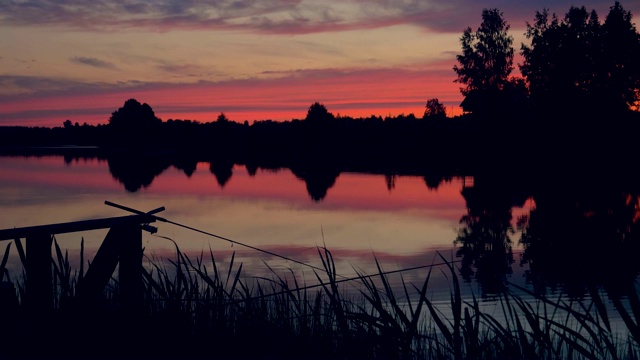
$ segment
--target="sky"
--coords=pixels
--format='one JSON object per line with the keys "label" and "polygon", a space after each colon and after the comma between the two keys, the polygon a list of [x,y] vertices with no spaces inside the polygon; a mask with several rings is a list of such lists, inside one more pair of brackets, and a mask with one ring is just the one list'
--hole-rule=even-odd
{"label": "sky", "polygon": [[[478,29],[483,8],[499,8],[510,25],[516,51],[525,40],[526,21],[532,21],[536,11],[546,8],[562,17],[573,4],[596,10],[603,21],[614,1],[597,0],[495,0],[489,1],[467,0],[169,0],[0,0],[0,125],[59,126],[66,120],[94,125],[107,123],[109,116],[131,98],[150,105],[161,119],[189,119],[203,122],[214,121],[222,111],[233,121],[273,120],[277,121],[304,118],[309,105],[320,101],[331,113],[348,116],[394,116],[411,113],[422,117],[427,99],[438,98],[452,115],[459,114],[462,98],[453,68],[460,50],[459,38],[466,27]],[[640,0],[627,0],[620,3],[634,14],[640,14]]]}

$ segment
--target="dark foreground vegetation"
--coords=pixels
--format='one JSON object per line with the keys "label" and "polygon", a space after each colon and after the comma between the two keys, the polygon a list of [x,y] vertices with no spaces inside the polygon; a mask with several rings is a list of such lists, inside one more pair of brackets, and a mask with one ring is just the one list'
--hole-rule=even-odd
{"label": "dark foreground vegetation", "polygon": [[[640,348],[640,301],[636,293],[624,298],[608,297],[594,287],[588,300],[574,300],[538,295],[515,286],[496,295],[497,310],[486,310],[476,297],[463,298],[455,264],[442,257],[432,265],[423,283],[413,284],[402,282],[400,287],[392,287],[391,276],[378,266],[379,272],[372,275],[362,274],[352,279],[344,279],[337,274],[331,253],[326,249],[317,249],[325,271],[315,271],[313,278],[300,283],[292,277],[274,272],[270,279],[247,278],[232,258],[226,269],[218,266],[213,254],[190,258],[176,249],[176,257],[168,262],[148,261],[144,271],[144,305],[135,311],[126,310],[120,305],[118,282],[113,279],[98,302],[83,306],[78,300],[77,289],[83,278],[83,267],[71,269],[67,256],[54,241],[56,253],[51,263],[54,271],[54,306],[50,312],[38,312],[38,317],[26,309],[24,300],[25,278],[9,274],[5,266],[12,243],[8,244],[0,268],[2,275],[2,358],[70,358],[295,359],[637,359]],[[431,301],[429,282],[433,272],[444,272],[450,281],[450,301],[444,304]],[[616,328],[610,318],[621,316],[625,329]],[[25,262],[21,244],[17,240],[14,246]]]}

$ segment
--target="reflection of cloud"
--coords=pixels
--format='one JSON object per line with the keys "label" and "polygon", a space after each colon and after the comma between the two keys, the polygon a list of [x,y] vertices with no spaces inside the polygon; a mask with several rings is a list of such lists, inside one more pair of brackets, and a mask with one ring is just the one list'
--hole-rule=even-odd
{"label": "reflection of cloud", "polygon": [[[53,2],[48,0],[27,0],[19,2],[0,2],[0,24],[25,25],[52,25],[100,31],[136,28],[165,31],[177,29],[236,29],[270,33],[293,34],[378,28],[402,24],[410,24],[441,32],[459,32],[468,26],[479,25],[482,8],[498,8],[504,12],[507,20],[515,28],[524,28],[524,22],[533,18],[535,11],[550,6],[546,0],[530,1],[526,7],[520,2],[497,0],[480,2],[473,0],[428,1],[350,0],[332,0],[319,2],[310,0],[218,0],[211,2],[196,0],[177,1],[167,0],[140,3],[129,0],[123,4],[104,0],[66,0]],[[594,8],[604,17],[612,1],[592,0],[583,4],[590,9]],[[552,10],[563,15],[573,3],[569,0],[554,1]],[[626,8],[635,13],[640,11],[640,3],[624,4]]]}
{"label": "reflection of cloud", "polygon": [[70,58],[70,61],[76,63],[90,66],[98,68],[108,69],[112,69],[113,70],[118,68],[113,64],[96,58],[84,57],[79,57],[75,56],[77,57]]}

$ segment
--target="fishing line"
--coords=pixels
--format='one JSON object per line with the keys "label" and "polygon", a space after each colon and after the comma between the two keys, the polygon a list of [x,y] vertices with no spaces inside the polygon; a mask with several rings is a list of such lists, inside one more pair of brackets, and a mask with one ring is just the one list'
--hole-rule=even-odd
{"label": "fishing line", "polygon": [[[239,242],[235,240],[211,233],[186,225],[171,221],[165,218],[160,217],[153,214],[163,211],[164,207],[152,210],[146,213],[107,201],[104,204],[141,215],[149,216],[159,221],[168,223],[196,232],[213,237],[276,257],[330,274],[326,269],[314,266],[276,253]],[[341,277],[341,280],[333,280],[334,284],[352,281],[367,279],[378,276],[382,276],[445,265],[461,262],[461,260],[454,260],[434,264],[417,266],[389,271],[380,272],[376,274],[360,275],[350,278],[337,274],[334,275]],[[285,294],[293,291],[306,290],[326,286],[326,283],[321,282],[320,284],[311,285],[260,296],[259,298],[263,298]],[[228,305],[247,301],[247,299],[240,299],[225,304]],[[177,244],[173,239],[163,236],[155,235],[155,236],[169,240],[171,240],[177,248]],[[275,281],[275,280],[258,277],[270,281]]]}
{"label": "fishing line", "polygon": [[[361,275],[349,278],[344,277],[340,280],[334,280],[333,283],[341,283],[350,281],[363,280],[363,279],[392,274],[422,269],[451,264],[461,262],[461,260],[454,260],[434,264],[417,266],[389,271],[386,271],[375,274]],[[286,294],[296,291],[305,290],[321,287],[328,285],[327,283],[322,283],[289,289],[278,292],[262,295],[256,298],[234,300],[226,303],[223,305],[230,305],[245,302],[251,300],[262,299],[268,297]],[[262,277],[257,278],[269,281],[275,281],[275,280]]]}
{"label": "fishing line", "polygon": [[[263,253],[289,261],[301,265],[317,270],[328,273],[328,270],[297,260],[266,250],[242,243],[238,241],[218,235],[202,230],[186,225],[171,221],[165,218],[154,215],[156,213],[164,210],[166,208],[163,207],[152,210],[146,213],[141,211],[114,203],[106,200],[104,204],[114,207],[140,215],[148,216],[156,220],[167,223],[219,239]],[[338,277],[345,278],[344,276],[336,274]]]}

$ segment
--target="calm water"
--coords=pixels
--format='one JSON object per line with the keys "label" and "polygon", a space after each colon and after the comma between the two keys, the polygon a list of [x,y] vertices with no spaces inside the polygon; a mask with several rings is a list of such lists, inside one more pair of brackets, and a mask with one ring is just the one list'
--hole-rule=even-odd
{"label": "calm water", "polygon": [[[581,179],[564,178],[552,179],[544,186],[521,185],[519,180],[453,175],[435,182],[427,176],[392,176],[344,172],[315,183],[288,170],[248,169],[240,164],[222,170],[205,162],[184,166],[164,166],[150,171],[122,168],[112,162],[95,158],[67,160],[60,156],[30,157],[0,156],[0,229],[127,215],[124,211],[105,205],[105,200],[145,211],[163,206],[167,209],[159,215],[173,221],[316,266],[321,265],[316,247],[325,245],[334,255],[340,276],[354,276],[357,272],[376,273],[375,258],[387,272],[440,262],[436,252],[455,262],[461,278],[466,280],[465,293],[490,298],[506,280],[546,294],[588,298],[587,287],[617,284],[611,292],[632,287],[639,270],[634,254],[639,250],[638,195],[636,189],[602,184],[602,188],[579,186]],[[144,253],[156,262],[174,258],[174,242],[192,258],[211,251],[219,264],[226,265],[234,252],[249,276],[268,276],[271,272],[265,264],[280,274],[293,273],[308,284],[316,283],[312,269],[170,224],[157,222],[158,234],[143,233]],[[68,251],[73,264],[77,265],[81,239],[85,242],[85,258],[92,259],[107,231],[100,230],[56,236],[60,246]],[[449,295],[449,282],[438,269],[430,286],[446,301]],[[428,270],[422,269],[402,273],[406,281],[421,284]],[[14,251],[8,264],[14,275],[19,273],[20,264]]]}
{"label": "calm water", "polygon": [[[0,228],[7,228],[127,215],[124,211],[104,205],[105,200],[146,211],[162,206],[167,209],[159,215],[174,221],[258,247],[301,256],[315,257],[315,247],[324,244],[337,254],[369,261],[374,253],[381,258],[393,258],[401,264],[436,249],[449,249],[453,243],[461,214],[465,212],[465,203],[460,193],[465,180],[456,178],[434,190],[428,189],[421,177],[397,177],[394,188],[388,189],[384,176],[342,173],[322,201],[314,201],[308,193],[304,183],[287,170],[260,170],[252,177],[243,166],[234,165],[232,177],[224,186],[220,185],[206,163],[199,163],[191,176],[171,166],[146,186],[134,192],[125,190],[124,185],[112,176],[107,162],[93,159],[65,163],[62,157],[0,157]],[[158,235],[172,238],[187,252],[215,249],[231,251],[230,244],[167,224],[157,223]],[[167,241],[148,235],[144,240],[147,250],[156,253],[172,248]],[[65,236],[79,241],[81,236],[88,242],[102,235],[82,235]]]}
{"label": "calm water", "polygon": [[[288,170],[259,170],[252,176],[244,166],[234,165],[230,178],[222,186],[207,163],[199,163],[191,175],[174,167],[165,169],[147,185],[133,191],[126,190],[124,184],[112,176],[108,161],[95,159],[64,161],[63,156],[43,157],[0,157],[0,229],[126,215],[124,211],[105,205],[105,200],[146,211],[163,206],[167,209],[159,215],[167,219],[315,265],[320,265],[316,247],[325,246],[331,250],[345,276],[354,275],[353,267],[374,271],[374,256],[389,270],[432,264],[437,249],[448,258],[456,260],[453,244],[460,226],[460,219],[466,212],[465,200],[461,194],[463,187],[473,186],[473,178],[456,178],[443,182],[435,189],[427,187],[423,176],[395,176],[391,184],[386,176],[341,172],[322,200],[313,200],[305,183]],[[150,256],[173,257],[174,246],[167,238],[174,240],[182,251],[194,256],[212,249],[221,261],[235,251],[252,272],[264,270],[263,260],[276,269],[297,268],[297,265],[165,223],[155,223],[159,231],[155,236],[144,232],[145,253]],[[80,239],[84,238],[87,255],[93,254],[106,234],[106,230],[56,236],[62,247],[69,249],[71,255],[79,250]],[[526,212],[532,204],[528,204],[514,212]]]}

